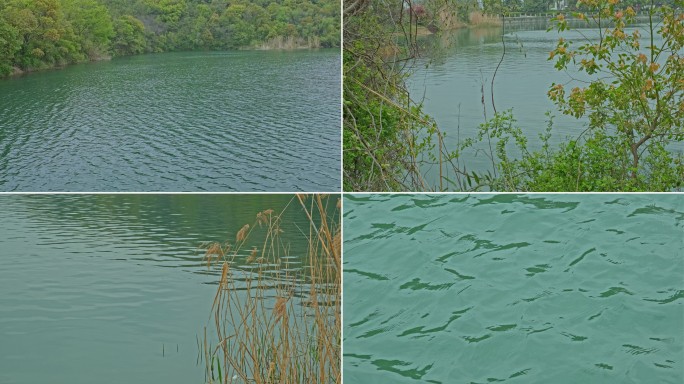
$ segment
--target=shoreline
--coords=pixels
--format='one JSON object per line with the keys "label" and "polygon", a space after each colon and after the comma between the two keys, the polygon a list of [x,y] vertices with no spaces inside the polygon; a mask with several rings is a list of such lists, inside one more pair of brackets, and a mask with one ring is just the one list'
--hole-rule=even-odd
{"label": "shoreline", "polygon": [[[75,62],[66,64],[40,68],[36,69],[25,69],[23,70],[17,67],[12,67],[13,71],[8,75],[0,77],[0,80],[30,75],[31,74],[44,71],[63,69],[72,65],[98,62],[103,61],[109,61],[117,57],[122,57],[137,56],[149,54],[169,53],[178,52],[219,52],[242,51],[290,51],[307,49],[310,50],[317,50],[322,48],[320,47],[299,46],[293,47],[273,47],[251,46],[234,49],[224,50],[216,50],[194,51],[190,50],[182,51],[147,52],[135,55],[111,56],[102,57],[95,59]],[[330,47],[334,49],[339,47]]]}
{"label": "shoreline", "polygon": [[32,74],[33,73],[51,70],[63,69],[71,65],[88,63],[104,61],[110,61],[113,57],[109,56],[105,56],[90,60],[83,61],[79,61],[71,63],[61,65],[57,65],[48,67],[44,67],[36,69],[31,69],[31,68],[23,70],[17,67],[12,67],[12,73],[6,76],[0,77],[0,79],[3,79],[15,77]]}

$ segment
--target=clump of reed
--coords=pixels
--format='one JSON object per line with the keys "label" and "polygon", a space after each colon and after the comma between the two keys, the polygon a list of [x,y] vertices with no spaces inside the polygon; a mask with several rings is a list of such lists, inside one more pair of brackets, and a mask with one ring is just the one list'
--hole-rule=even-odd
{"label": "clump of reed", "polygon": [[442,30],[446,31],[451,30],[468,27],[466,24],[459,20],[458,13],[459,12],[455,12],[445,5],[439,8],[437,15],[438,24]]}
{"label": "clump of reed", "polygon": [[[205,329],[203,348],[208,383],[255,383],[259,384],[282,383],[341,383],[341,243],[339,215],[333,220],[326,214],[328,204],[337,204],[336,210],[340,208],[340,201],[335,202],[327,195],[309,195],[297,194],[292,201],[303,209],[309,220],[309,232],[283,234],[281,216],[270,210],[260,211],[253,226],[246,225],[237,233],[235,244],[217,243],[203,244],[200,248],[205,251],[203,259],[208,268],[221,268],[221,275],[210,318],[214,321],[217,337],[216,344],[208,340]],[[294,240],[294,236],[305,236],[308,242],[305,268],[296,269],[288,265],[289,247],[285,240]],[[266,234],[262,249],[253,248],[246,259],[251,268],[231,268],[234,259],[239,254],[249,236],[256,230],[264,230]]]}
{"label": "clump of reed", "polygon": [[265,50],[280,49],[285,49],[289,50],[296,49],[316,49],[321,47],[320,38],[316,36],[305,38],[301,37],[289,36],[285,37],[281,36],[276,36],[256,46],[257,49]]}
{"label": "clump of reed", "polygon": [[475,11],[470,13],[469,18],[470,25],[485,26],[497,26],[501,25],[498,15],[493,15],[485,14],[481,11]]}

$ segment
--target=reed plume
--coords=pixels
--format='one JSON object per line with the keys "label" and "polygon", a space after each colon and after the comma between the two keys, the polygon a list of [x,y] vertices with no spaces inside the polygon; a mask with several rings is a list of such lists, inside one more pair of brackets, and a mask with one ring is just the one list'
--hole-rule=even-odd
{"label": "reed plume", "polygon": [[[201,248],[206,250],[205,259],[211,252],[214,267],[220,257],[223,261],[221,276],[210,316],[214,320],[217,339],[216,347],[204,335],[204,346],[209,345],[205,356],[207,381],[211,383],[255,383],[260,384],[341,383],[341,245],[339,211],[328,217],[328,196],[314,195],[310,201],[307,195],[299,194],[292,201],[299,201],[309,220],[309,234],[299,232],[288,234],[294,242],[294,236],[305,236],[309,246],[305,258],[306,268],[298,270],[288,265],[290,247],[283,237],[281,215],[274,215],[272,209],[258,213],[252,230],[259,224],[266,233],[263,247],[254,247],[246,259],[247,263],[256,262],[246,269],[228,267],[238,255],[249,234],[250,225],[245,225],[239,232],[231,253],[218,251],[215,244],[203,244]],[[339,207],[339,201],[331,203]]]}
{"label": "reed plume", "polygon": [[245,240],[246,238],[246,233],[249,228],[249,224],[244,225],[241,230],[237,233],[236,240],[237,242],[241,242]]}
{"label": "reed plume", "polygon": [[257,248],[255,246],[249,257],[247,258],[246,263],[249,263],[255,260],[255,256],[257,252]]}

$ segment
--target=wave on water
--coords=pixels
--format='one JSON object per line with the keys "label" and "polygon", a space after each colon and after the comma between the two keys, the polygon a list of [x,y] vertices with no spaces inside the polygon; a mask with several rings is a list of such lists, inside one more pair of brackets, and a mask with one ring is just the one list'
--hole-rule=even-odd
{"label": "wave on water", "polygon": [[1,81],[0,86],[0,171],[0,191],[103,191],[108,192],[131,191],[244,191],[340,191],[340,65],[339,50],[295,52],[184,52],[124,57],[105,62],[71,66],[59,71],[48,71]]}
{"label": "wave on water", "polygon": [[684,376],[683,360],[684,306],[684,197],[676,195],[504,195],[346,195],[344,203],[344,378],[350,382],[396,383],[408,382],[451,383],[517,382],[522,383],[681,383]]}

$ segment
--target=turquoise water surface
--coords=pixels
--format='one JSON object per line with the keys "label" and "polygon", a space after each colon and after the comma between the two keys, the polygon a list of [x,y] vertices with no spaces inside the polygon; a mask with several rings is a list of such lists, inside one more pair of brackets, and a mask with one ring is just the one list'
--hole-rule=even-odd
{"label": "turquoise water surface", "polygon": [[151,192],[194,191],[227,192],[340,191],[340,49],[274,51],[179,52],[118,57],[110,61],[82,64],[0,80],[0,191],[50,192],[55,191]]}
{"label": "turquoise water surface", "polygon": [[[220,266],[209,271],[202,261],[203,252],[196,250],[204,242],[217,241],[234,243],[237,231],[246,223],[255,228],[231,264],[232,277],[239,288],[245,276],[238,271],[250,271],[254,266],[245,262],[253,247],[263,248],[266,229],[254,225],[257,213],[269,208],[282,217],[283,241],[289,249],[289,256],[282,256],[291,274],[304,273],[308,242],[299,229],[308,229],[309,219],[293,195],[239,194],[205,195],[0,195],[0,212],[0,384],[171,383],[204,383],[206,369],[198,345],[206,326],[209,342],[215,339],[215,324],[209,318],[221,271]],[[267,297],[275,296],[275,289],[265,291]],[[330,211],[335,214],[336,195]]]}
{"label": "turquoise water surface", "polygon": [[672,195],[495,195],[345,195],[344,204],[344,306],[343,311],[344,381],[354,383],[493,383],[682,383],[684,376],[684,230],[684,196]]}

